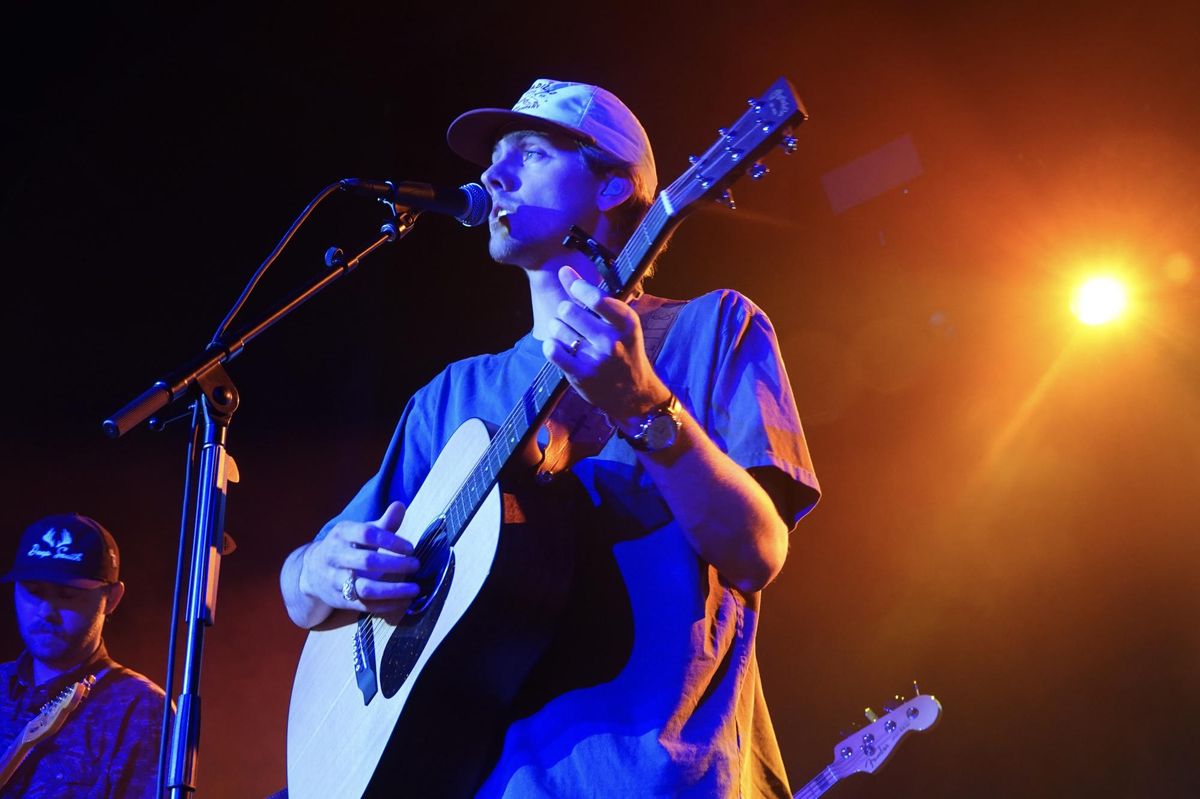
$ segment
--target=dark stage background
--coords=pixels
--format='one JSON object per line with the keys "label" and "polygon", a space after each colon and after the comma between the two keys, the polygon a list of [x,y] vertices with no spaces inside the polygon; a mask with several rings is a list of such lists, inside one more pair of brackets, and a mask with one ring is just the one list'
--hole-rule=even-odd
{"label": "dark stage background", "polygon": [[[319,188],[347,175],[458,184],[477,174],[444,147],[444,127],[462,109],[511,104],[536,76],[583,80],[611,87],[642,117],[655,143],[663,185],[778,75],[791,77],[812,113],[794,157],[772,156],[768,180],[738,184],[739,212],[705,208],[682,227],[651,289],[672,297],[732,286],[757,300],[777,325],[826,498],[794,534],[787,570],[765,593],[759,657],[782,748],[796,787],[827,764],[842,730],[916,679],[945,705],[940,726],[910,738],[879,775],[853,777],[834,796],[1198,796],[1200,776],[1190,749],[1200,699],[1197,571],[1200,447],[1198,284],[1200,14],[1193,3],[866,3],[515,5],[432,10],[370,2],[327,8],[42,6],[5,15],[1,244],[6,264],[4,558],[25,523],[70,508],[103,519],[123,544],[128,598],[107,633],[113,654],[162,682],[185,430],[103,439],[98,422],[203,345],[253,269]],[[230,494],[227,524],[240,549],[223,563],[218,615],[205,660],[201,796],[258,798],[283,785],[287,698],[303,634],[289,625],[276,594],[277,568],[371,474],[407,396],[450,359],[506,346],[529,324],[520,274],[487,261],[484,232],[427,216],[413,233],[254,344],[230,367],[244,398],[230,437],[243,479]],[[322,208],[260,288],[252,310],[268,307],[319,270],[324,247],[365,245],[380,222],[375,205],[339,195]],[[1091,266],[1117,269],[1132,285],[1132,311],[1122,325],[1085,329],[1067,312],[1068,291]],[[5,595],[3,656],[19,652]],[[852,175],[838,169],[874,152]]]}

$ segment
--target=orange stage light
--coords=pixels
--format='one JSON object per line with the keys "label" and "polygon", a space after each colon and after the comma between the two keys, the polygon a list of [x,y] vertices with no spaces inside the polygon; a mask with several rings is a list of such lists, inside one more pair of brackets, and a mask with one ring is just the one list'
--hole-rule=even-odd
{"label": "orange stage light", "polygon": [[1127,289],[1121,281],[1111,276],[1097,276],[1088,279],[1076,290],[1071,302],[1071,310],[1082,324],[1094,326],[1109,323],[1120,317],[1126,309],[1128,304]]}

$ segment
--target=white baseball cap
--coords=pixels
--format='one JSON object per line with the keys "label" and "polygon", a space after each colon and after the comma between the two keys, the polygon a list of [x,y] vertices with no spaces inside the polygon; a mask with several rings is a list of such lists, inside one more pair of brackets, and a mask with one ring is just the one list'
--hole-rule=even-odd
{"label": "white baseball cap", "polygon": [[485,108],[468,111],[453,121],[447,131],[447,142],[452,150],[466,159],[481,166],[489,166],[494,145],[504,131],[525,129],[557,132],[595,146],[630,166],[652,193],[657,188],[657,178],[652,148],[645,130],[632,111],[613,94],[597,86],[542,78],[535,81],[511,109]]}

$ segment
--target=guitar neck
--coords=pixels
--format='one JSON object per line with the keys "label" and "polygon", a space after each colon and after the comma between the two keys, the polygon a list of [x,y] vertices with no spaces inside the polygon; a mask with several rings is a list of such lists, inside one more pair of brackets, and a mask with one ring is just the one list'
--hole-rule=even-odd
{"label": "guitar neck", "polygon": [[501,472],[513,454],[522,447],[545,420],[569,385],[563,374],[554,364],[545,363],[539,371],[533,383],[524,393],[520,401],[510,412],[495,434],[483,455],[467,476],[459,490],[444,512],[447,534],[451,545],[457,541],[486,497],[498,480]]}
{"label": "guitar neck", "polygon": [[652,262],[670,233],[681,220],[681,214],[670,204],[671,186],[656,197],[640,223],[613,263],[613,269],[622,287],[619,297],[625,299]]}
{"label": "guitar neck", "polygon": [[828,791],[839,779],[831,764],[824,769],[815,777],[798,791],[793,794],[793,799],[815,799]]}
{"label": "guitar neck", "polygon": [[[568,387],[567,380],[559,368],[547,362],[539,371],[533,382],[500,426],[483,456],[467,477],[462,487],[445,511],[447,533],[451,544],[456,542],[489,492],[498,480],[501,472],[513,454],[520,449],[544,422]],[[672,209],[665,189],[655,200],[613,263],[613,269],[623,287],[619,295],[624,300],[650,264],[679,218]]]}

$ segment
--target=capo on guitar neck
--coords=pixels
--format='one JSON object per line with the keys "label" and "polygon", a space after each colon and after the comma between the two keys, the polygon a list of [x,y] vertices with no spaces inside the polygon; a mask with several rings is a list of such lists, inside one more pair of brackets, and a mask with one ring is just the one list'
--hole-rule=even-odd
{"label": "capo on guitar neck", "polygon": [[585,254],[596,266],[603,280],[608,294],[614,296],[618,295],[623,287],[620,280],[611,267],[617,256],[597,241],[586,231],[576,225],[572,225],[563,241],[563,246],[576,249]]}

